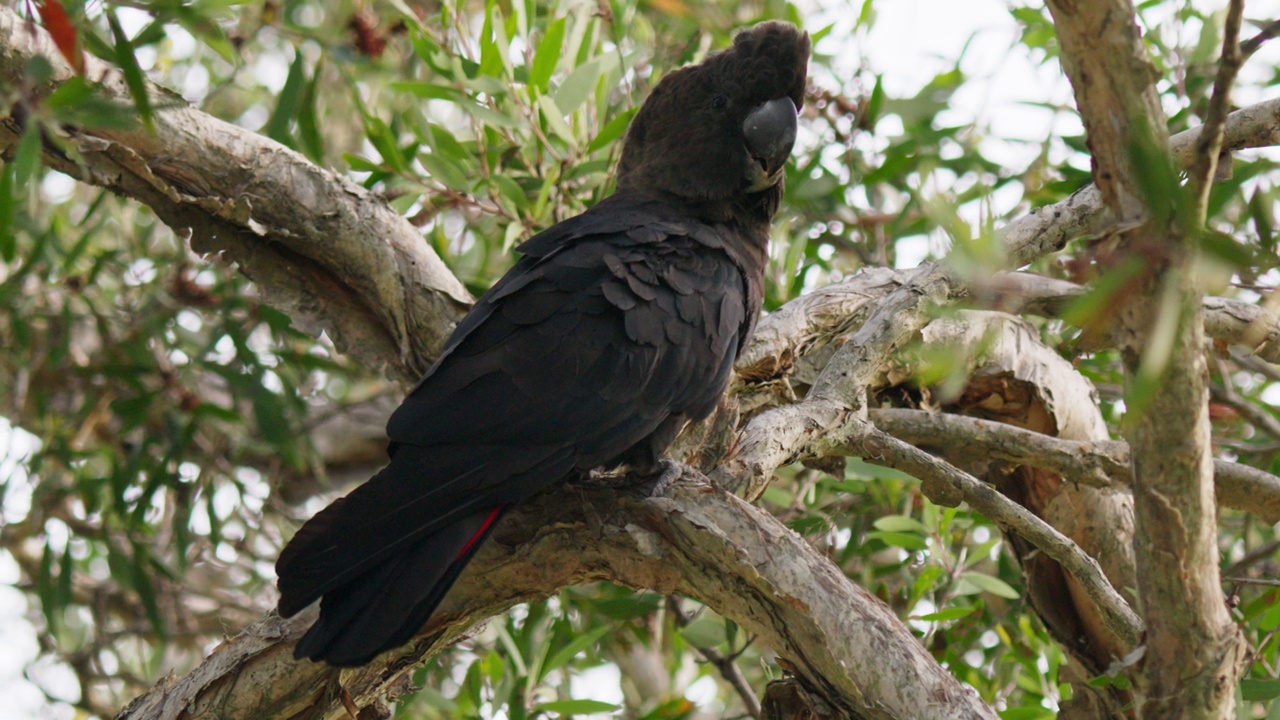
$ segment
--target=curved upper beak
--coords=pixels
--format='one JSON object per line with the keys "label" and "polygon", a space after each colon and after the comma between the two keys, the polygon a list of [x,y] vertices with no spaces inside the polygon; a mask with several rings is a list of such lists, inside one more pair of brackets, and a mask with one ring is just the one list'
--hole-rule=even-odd
{"label": "curved upper beak", "polygon": [[774,185],[782,178],[782,170],[793,148],[797,130],[797,109],[790,97],[783,97],[762,104],[749,114],[743,124],[743,132],[746,146],[754,162],[748,170],[748,192],[757,192]]}

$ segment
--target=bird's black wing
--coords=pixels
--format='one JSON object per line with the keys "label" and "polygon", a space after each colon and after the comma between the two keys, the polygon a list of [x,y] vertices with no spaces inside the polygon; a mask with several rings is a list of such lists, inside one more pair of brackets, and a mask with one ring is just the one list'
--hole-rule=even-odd
{"label": "bird's black wing", "polygon": [[525,244],[526,256],[483,298],[457,328],[440,359],[388,422],[391,462],[381,473],[307,522],[279,558],[280,614],[291,615],[324,594],[321,620],[299,647],[299,653],[343,664],[360,664],[380,650],[403,642],[426,620],[477,544],[504,509],[573,472],[661,452],[685,418],[701,418],[710,412],[726,385],[739,341],[750,325],[746,285],[739,268],[720,248],[714,230],[620,194]]}

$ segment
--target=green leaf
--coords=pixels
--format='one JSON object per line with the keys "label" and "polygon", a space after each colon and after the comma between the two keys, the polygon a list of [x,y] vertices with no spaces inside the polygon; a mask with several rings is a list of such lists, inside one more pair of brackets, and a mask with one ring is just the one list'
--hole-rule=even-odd
{"label": "green leaf", "polygon": [[940,621],[948,621],[966,617],[976,612],[977,608],[973,607],[951,607],[932,613],[916,616],[916,619],[929,622]]}
{"label": "green leaf", "polygon": [[289,123],[299,112],[305,80],[305,60],[300,48],[295,48],[295,58],[289,69],[286,81],[277,100],[276,106],[262,132],[269,137],[290,147],[295,147],[294,140],[289,131]]}
{"label": "green leaf", "polygon": [[469,191],[470,183],[464,171],[450,160],[434,154],[419,154],[417,159],[432,177],[452,189],[464,193]]}
{"label": "green leaf", "polygon": [[1243,700],[1254,702],[1270,701],[1280,696],[1280,680],[1268,679],[1243,679],[1240,684]]}
{"label": "green leaf", "polygon": [[550,80],[560,60],[567,22],[567,18],[560,18],[550,25],[536,50],[529,77],[530,84],[542,91],[546,90]]}
{"label": "green leaf", "polygon": [[318,64],[305,88],[297,115],[297,126],[300,149],[312,160],[318,163],[322,163],[324,158],[324,144],[323,137],[318,128],[318,101],[319,93],[318,86],[322,73],[322,68]]}
{"label": "green leaf", "polygon": [[695,646],[704,648],[717,646],[727,641],[727,636],[723,618],[716,616],[707,616],[698,619],[679,630],[680,634],[690,643]]}
{"label": "green leaf", "polygon": [[564,114],[551,97],[545,95],[538,98],[538,105],[546,122],[547,127],[564,140],[571,145],[575,143],[575,137],[573,131],[564,119]]}
{"label": "green leaf", "polygon": [[134,54],[133,48],[113,9],[106,14],[115,42],[115,60],[122,70],[132,98],[145,127],[154,132],[153,111],[151,101],[147,91],[146,80]]}
{"label": "green leaf", "polygon": [[996,577],[974,572],[965,572],[960,575],[960,581],[965,582],[984,592],[1008,599],[1016,599],[1021,596],[1016,589]]}
{"label": "green leaf", "polygon": [[135,542],[131,544],[132,553],[126,557],[111,546],[108,555],[108,563],[111,568],[112,576],[123,585],[133,590],[136,594],[155,632],[163,638],[167,635],[167,629],[160,614],[152,578],[146,569],[149,565],[147,549],[139,543]]}
{"label": "green leaf", "polygon": [[73,584],[74,562],[71,552],[71,543],[67,542],[63,552],[55,595],[55,601],[58,607],[65,607],[73,602]]}
{"label": "green leaf", "polygon": [[40,153],[41,149],[40,128],[37,123],[32,122],[25,128],[13,161],[15,188],[20,190],[26,187],[36,179],[40,166]]}
{"label": "green leaf", "polygon": [[344,160],[352,170],[366,172],[374,172],[382,169],[380,165],[374,162],[360,156],[344,152],[343,157]]}
{"label": "green leaf", "polygon": [[919,520],[906,516],[894,515],[879,518],[872,523],[876,529],[888,532],[912,532],[924,534],[928,532],[925,527]]}
{"label": "green leaf", "polygon": [[593,610],[611,619],[622,620],[630,619],[647,615],[657,610],[664,601],[664,597],[655,593],[644,592],[621,598],[591,601],[590,605]]}
{"label": "green leaf", "polygon": [[615,69],[620,61],[615,53],[599,56],[576,68],[560,85],[553,94],[556,106],[566,114],[572,114],[593,93],[601,76]]}
{"label": "green leaf", "polygon": [[54,118],[61,122],[93,128],[126,129],[135,123],[136,110],[126,102],[119,102],[105,95],[100,84],[90,83],[80,76],[76,76],[62,84],[45,99],[44,106]]}
{"label": "green leaf", "polygon": [[895,532],[872,532],[867,534],[867,538],[878,540],[892,547],[898,547],[909,550],[918,551],[925,550],[928,546],[924,538],[916,534]]}
{"label": "green leaf", "polygon": [[611,703],[593,700],[563,700],[544,703],[535,706],[534,712],[544,712],[557,713],[563,715],[586,714],[616,712],[620,707]]}
{"label": "green leaf", "polygon": [[1229,234],[1210,229],[1206,229],[1199,234],[1200,245],[1203,250],[1210,255],[1215,257],[1236,269],[1241,269],[1249,267],[1254,259],[1253,253],[1250,248],[1242,244]]}
{"label": "green leaf", "polygon": [[568,663],[583,651],[599,642],[605,635],[617,630],[612,624],[604,624],[586,633],[579,635],[559,649],[545,661],[541,667],[539,681],[549,673]]}
{"label": "green leaf", "polygon": [[587,152],[592,153],[612,143],[627,130],[638,108],[630,108],[611,119],[600,131],[587,147]]}
{"label": "green leaf", "polygon": [[56,635],[60,622],[59,606],[56,600],[56,590],[53,575],[54,552],[51,546],[46,542],[40,563],[36,586],[37,592],[45,618],[50,630]]}
{"label": "green leaf", "polygon": [[262,386],[255,386],[254,390],[253,407],[256,424],[263,440],[274,446],[284,445],[292,435],[291,427],[286,415],[283,399],[277,394]]}

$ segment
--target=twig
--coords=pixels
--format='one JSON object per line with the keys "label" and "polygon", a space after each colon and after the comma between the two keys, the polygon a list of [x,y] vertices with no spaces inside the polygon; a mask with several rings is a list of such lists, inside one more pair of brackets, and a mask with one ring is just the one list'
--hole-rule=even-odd
{"label": "twig", "polygon": [[1269,435],[1273,438],[1280,439],[1280,421],[1262,409],[1244,399],[1232,389],[1224,385],[1210,384],[1210,396],[1215,401],[1228,405],[1234,409],[1251,424],[1260,431]]}
{"label": "twig", "polygon": [[1104,625],[1130,651],[1138,645],[1142,634],[1142,621],[1109,581],[1096,561],[1088,555],[1072,540],[1029,511],[971,475],[922,450],[877,429],[869,423],[857,421],[859,426],[850,436],[850,452],[870,462],[901,470],[921,479],[923,492],[932,500],[941,505],[954,506],[962,501],[1006,530],[1018,534],[1060,564],[1064,570],[1075,578],[1097,607]]}
{"label": "twig", "polygon": [[1193,229],[1197,231],[1204,227],[1210,191],[1217,169],[1220,154],[1222,150],[1226,119],[1231,107],[1231,90],[1243,61],[1238,39],[1242,21],[1244,0],[1231,0],[1224,29],[1224,41],[1213,93],[1201,135],[1196,142],[1196,158],[1189,173],[1188,187],[1194,202]]}
{"label": "twig", "polygon": [[[705,660],[716,668],[721,675],[735,690],[743,702],[749,716],[758,720],[762,717],[761,704],[754,691],[736,664],[738,653],[727,656],[712,647],[703,647],[694,643],[690,643]],[[687,627],[691,619],[680,606],[679,598],[668,596],[667,605],[677,625],[682,628]]]}
{"label": "twig", "polygon": [[1233,576],[1238,575],[1246,570],[1253,565],[1271,556],[1278,550],[1280,550],[1280,541],[1272,541],[1256,548],[1248,553],[1239,561],[1223,571],[1224,576]]}
{"label": "twig", "polygon": [[1259,33],[1252,38],[1240,44],[1240,51],[1244,59],[1247,59],[1260,48],[1264,43],[1280,34],[1280,20],[1274,20],[1263,28]]}
{"label": "twig", "polygon": [[1274,579],[1262,579],[1242,577],[1226,577],[1223,581],[1241,584],[1274,587],[1280,587],[1280,580]]}

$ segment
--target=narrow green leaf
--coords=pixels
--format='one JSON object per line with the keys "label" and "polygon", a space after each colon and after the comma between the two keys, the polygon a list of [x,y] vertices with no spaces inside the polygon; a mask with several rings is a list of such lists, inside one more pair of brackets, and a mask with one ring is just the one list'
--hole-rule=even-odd
{"label": "narrow green leaf", "polygon": [[54,553],[50,545],[46,543],[41,560],[36,585],[37,594],[50,631],[56,635],[59,624],[59,607],[56,601],[56,592],[53,574]]}
{"label": "narrow green leaf", "polygon": [[906,516],[894,515],[879,518],[872,523],[876,529],[888,532],[913,532],[923,534],[927,532],[926,527],[919,520]]}
{"label": "narrow green leaf", "polygon": [[625,620],[643,616],[656,611],[664,601],[663,596],[654,593],[644,592],[622,598],[592,601],[590,604],[593,610],[609,618],[619,620]]}
{"label": "narrow green leaf", "polygon": [[318,128],[318,84],[323,71],[319,64],[314,70],[311,79],[306,85],[301,101],[297,117],[297,127],[300,149],[312,160],[318,163],[324,163],[324,142],[323,137]]}
{"label": "narrow green leaf", "polygon": [[374,172],[382,169],[378,164],[360,156],[348,153],[343,153],[343,159],[352,170],[366,172]]}
{"label": "narrow green leaf", "polygon": [[470,183],[464,171],[453,162],[445,157],[433,153],[418,155],[417,159],[432,177],[452,189],[461,192],[468,192]]}
{"label": "narrow green leaf", "polygon": [[36,179],[40,166],[41,138],[40,127],[36,122],[30,122],[25,129],[13,161],[14,171],[15,189],[20,191],[25,189]]}
{"label": "narrow green leaf", "polygon": [[619,706],[611,703],[593,700],[563,700],[539,704],[534,708],[534,712],[546,712],[557,713],[561,715],[588,714],[618,711]]}
{"label": "narrow green leaf", "polygon": [[61,559],[55,598],[56,606],[61,607],[67,607],[73,600],[73,588],[74,560],[71,553],[71,543],[67,542]]}
{"label": "narrow green leaf", "polygon": [[149,130],[154,130],[153,111],[144,76],[135,56],[133,48],[114,11],[108,11],[107,17],[115,42],[115,60],[122,70],[132,98],[145,127]]}
{"label": "narrow green leaf", "polygon": [[155,632],[163,638],[167,635],[167,629],[159,611],[153,580],[147,569],[150,564],[148,560],[148,551],[140,543],[133,543],[133,554],[129,566],[130,583],[136,593]]}
{"label": "narrow green leaf", "polygon": [[567,143],[574,145],[576,140],[572,129],[565,121],[564,115],[553,99],[549,96],[538,97],[537,103],[548,128]]}
{"label": "narrow green leaf", "polygon": [[915,551],[925,550],[928,546],[925,540],[920,536],[915,534],[895,532],[872,532],[867,534],[868,539],[874,539],[879,540],[887,545]]}
{"label": "narrow green leaf", "polygon": [[917,619],[928,622],[943,621],[943,622],[962,618],[972,614],[977,611],[975,607],[951,607],[933,613],[917,616]]}
{"label": "narrow green leaf", "polygon": [[723,618],[715,616],[701,618],[680,629],[680,633],[688,642],[697,647],[713,647],[728,641]]}
{"label": "narrow green leaf", "polygon": [[1020,596],[1017,590],[996,577],[974,572],[966,572],[961,574],[960,579],[969,583],[984,592],[1008,599],[1016,599]]}
{"label": "narrow green leaf", "polygon": [[1266,679],[1243,679],[1240,684],[1243,699],[1252,702],[1260,702],[1272,700],[1280,696],[1280,680]]}
{"label": "narrow green leaf", "polygon": [[397,81],[390,83],[390,87],[396,90],[410,93],[418,97],[429,99],[442,99],[457,102],[466,96],[456,88],[439,84],[416,81]]}
{"label": "narrow green leaf", "polygon": [[600,131],[587,147],[587,152],[591,153],[601,149],[612,143],[627,130],[638,108],[630,108],[611,119]]}
{"label": "narrow green leaf", "polygon": [[504,50],[496,37],[501,26],[501,13],[494,0],[489,0],[486,6],[484,21],[480,35],[481,55],[479,70],[480,74],[496,77],[500,76],[505,65],[504,56]]}
{"label": "narrow green leaf", "polygon": [[541,91],[545,91],[552,76],[558,65],[562,51],[567,22],[567,18],[560,18],[551,24],[538,46],[530,72],[530,83]]}
{"label": "narrow green leaf", "polygon": [[262,132],[269,137],[290,147],[295,147],[295,142],[289,131],[290,122],[299,112],[305,81],[305,60],[300,48],[295,48],[295,59],[291,65],[284,85],[277,99],[276,105]]}
{"label": "narrow green leaf", "polygon": [[594,91],[601,76],[617,67],[619,60],[616,52],[596,57],[575,69],[560,85],[553,94],[556,106],[565,114],[572,114]]}
{"label": "narrow green leaf", "polygon": [[516,212],[514,217],[518,219],[520,210],[528,209],[529,202],[523,189],[512,179],[504,175],[493,175],[489,179],[498,190],[501,197],[509,202],[512,207]]}

